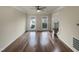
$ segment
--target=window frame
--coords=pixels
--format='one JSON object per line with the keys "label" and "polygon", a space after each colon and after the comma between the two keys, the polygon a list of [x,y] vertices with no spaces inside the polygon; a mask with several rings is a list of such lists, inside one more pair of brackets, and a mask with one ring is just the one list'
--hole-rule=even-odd
{"label": "window frame", "polygon": [[[42,30],[48,30],[48,16],[43,16],[41,17],[41,26]],[[42,23],[43,23],[42,19],[43,20],[42,18],[45,17],[47,18],[46,22],[47,24],[47,28],[43,28]]]}
{"label": "window frame", "polygon": [[35,28],[33,29],[31,28],[31,24],[28,25],[30,25],[30,30],[35,30],[36,29],[36,16],[31,16],[29,16],[30,23],[32,22],[31,19],[32,21],[32,17],[34,17],[35,19]]}

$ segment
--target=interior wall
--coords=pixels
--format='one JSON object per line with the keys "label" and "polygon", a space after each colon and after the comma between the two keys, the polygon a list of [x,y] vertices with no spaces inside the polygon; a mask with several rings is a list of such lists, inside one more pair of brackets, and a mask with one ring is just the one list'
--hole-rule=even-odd
{"label": "interior wall", "polygon": [[22,13],[11,7],[7,7],[9,6],[5,7],[0,7],[0,51],[4,49],[5,48],[15,40],[17,39],[15,38],[17,38],[25,32],[25,24],[26,18],[25,14]]}
{"label": "interior wall", "polygon": [[79,23],[79,7],[75,7],[77,6],[73,7],[65,7],[60,11],[57,12],[53,14],[53,17],[58,17],[60,19],[59,24],[59,30],[58,37],[66,44],[74,51],[78,51],[73,47],[73,37],[77,38],[78,40],[79,38],[79,26],[75,25]]}
{"label": "interior wall", "polygon": [[30,30],[30,26],[29,28],[30,21],[29,17],[31,16],[35,16],[36,18],[36,31],[42,31],[42,22],[41,17],[46,16],[48,16],[48,30],[51,30],[51,15],[49,14],[35,14],[31,15],[33,14],[28,14],[27,17],[26,23],[27,21],[26,31]]}

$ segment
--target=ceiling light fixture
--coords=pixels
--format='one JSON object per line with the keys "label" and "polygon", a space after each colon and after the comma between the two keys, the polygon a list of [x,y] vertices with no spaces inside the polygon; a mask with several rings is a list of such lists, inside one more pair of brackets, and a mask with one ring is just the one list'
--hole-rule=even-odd
{"label": "ceiling light fixture", "polygon": [[37,12],[41,12],[41,10],[37,10]]}

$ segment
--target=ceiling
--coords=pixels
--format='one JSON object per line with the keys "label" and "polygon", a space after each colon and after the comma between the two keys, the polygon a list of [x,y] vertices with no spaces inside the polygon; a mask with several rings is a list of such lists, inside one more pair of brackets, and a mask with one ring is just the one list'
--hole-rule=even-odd
{"label": "ceiling", "polygon": [[[15,6],[17,7],[13,7],[20,11],[27,14],[38,14],[38,12],[36,10],[35,6]],[[43,13],[48,14],[49,14],[56,10],[56,9],[60,7],[58,6],[40,6],[43,7],[47,7],[41,11],[40,14],[45,14]]]}

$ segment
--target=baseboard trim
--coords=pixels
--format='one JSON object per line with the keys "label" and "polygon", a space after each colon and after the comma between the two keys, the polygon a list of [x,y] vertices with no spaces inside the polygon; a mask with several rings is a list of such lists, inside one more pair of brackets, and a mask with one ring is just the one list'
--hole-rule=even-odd
{"label": "baseboard trim", "polygon": [[60,41],[61,42],[63,43],[65,47],[69,47],[67,48],[69,49],[73,52],[74,52],[72,48],[66,43],[62,40],[60,39],[58,35],[57,37],[58,37]]}
{"label": "baseboard trim", "polygon": [[14,40],[13,40],[2,48],[0,51],[2,52],[10,45],[21,36],[25,33],[25,32],[19,36]]}
{"label": "baseboard trim", "polygon": [[52,30],[28,30],[25,32],[40,32],[47,31],[52,32]]}

